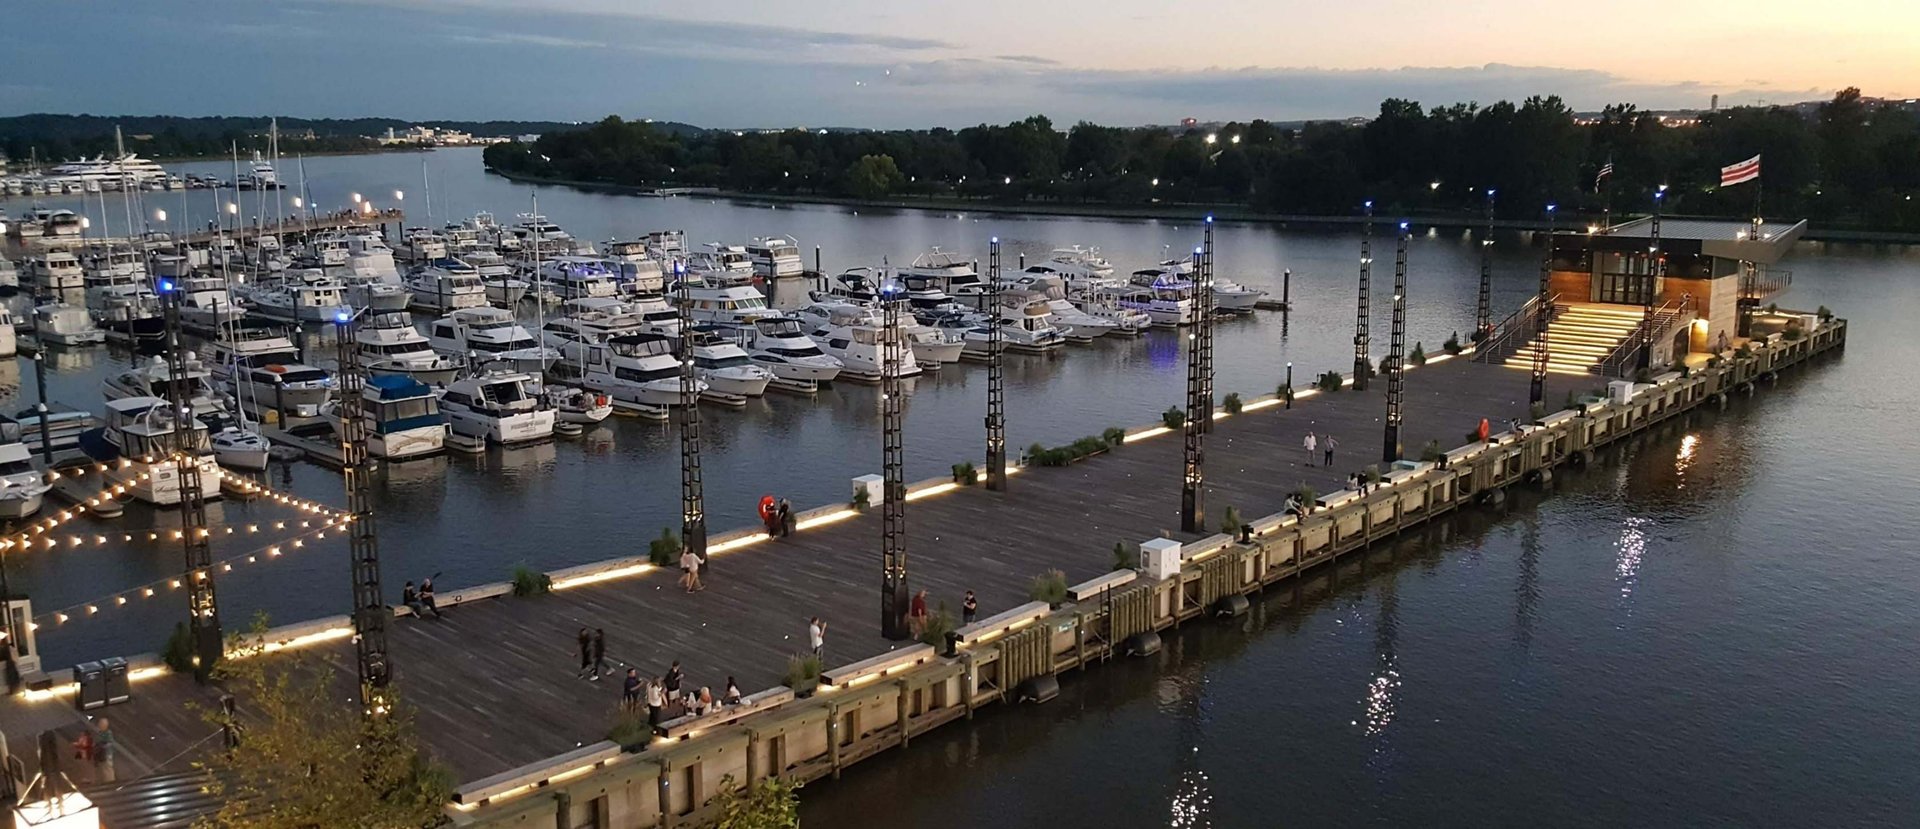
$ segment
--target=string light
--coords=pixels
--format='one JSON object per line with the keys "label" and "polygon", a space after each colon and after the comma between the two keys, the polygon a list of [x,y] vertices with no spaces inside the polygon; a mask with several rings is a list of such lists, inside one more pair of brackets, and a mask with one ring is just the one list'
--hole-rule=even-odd
{"label": "string light", "polygon": [[[75,614],[83,612],[88,615],[98,614],[100,605],[111,601],[114,606],[126,606],[131,598],[154,598],[163,584],[167,590],[179,590],[183,585],[182,578],[172,577],[141,585],[113,594],[37,615],[36,619],[44,620],[50,617],[54,624],[63,624],[73,619]],[[289,541],[285,540],[213,562],[223,572],[232,572],[235,564],[260,564],[283,556],[283,545],[290,544],[292,548],[304,549],[304,538],[296,537]],[[206,570],[197,570],[192,575],[195,580],[204,580],[209,576]],[[309,530],[306,534],[324,538],[325,528]]]}

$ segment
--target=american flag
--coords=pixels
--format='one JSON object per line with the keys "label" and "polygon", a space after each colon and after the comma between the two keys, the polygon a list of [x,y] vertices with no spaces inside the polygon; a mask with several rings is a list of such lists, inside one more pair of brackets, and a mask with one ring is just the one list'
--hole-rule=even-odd
{"label": "american flag", "polygon": [[1600,186],[1602,182],[1613,174],[1614,170],[1614,163],[1610,160],[1598,169],[1595,180],[1595,185],[1596,189]]}
{"label": "american flag", "polygon": [[1756,155],[1749,159],[1721,168],[1721,177],[1720,186],[1725,187],[1756,180],[1761,176],[1761,155]]}

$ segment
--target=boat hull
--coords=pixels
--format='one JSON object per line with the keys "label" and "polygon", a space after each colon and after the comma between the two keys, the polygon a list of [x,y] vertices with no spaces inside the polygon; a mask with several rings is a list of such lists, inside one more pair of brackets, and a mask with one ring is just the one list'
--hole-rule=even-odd
{"label": "boat hull", "polygon": [[555,414],[552,410],[542,410],[497,418],[472,412],[448,411],[449,425],[454,433],[503,445],[530,442],[552,438]]}

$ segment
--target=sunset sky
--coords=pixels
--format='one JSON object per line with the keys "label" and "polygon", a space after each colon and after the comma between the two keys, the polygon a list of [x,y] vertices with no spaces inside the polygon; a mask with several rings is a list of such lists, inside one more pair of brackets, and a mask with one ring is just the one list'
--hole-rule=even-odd
{"label": "sunset sky", "polygon": [[1583,7],[1516,0],[1205,0],[1177,3],[1136,0],[1025,0],[670,3],[652,0],[156,0],[135,4],[77,1],[22,4],[6,13],[11,33],[0,55],[0,113],[53,112],[581,119],[612,113],[717,126],[955,126],[1044,112],[1060,122],[1169,123],[1182,117],[1298,119],[1370,114],[1384,96],[1412,98],[1428,105],[1558,93],[1579,110],[1627,100],[1648,107],[1704,107],[1714,92],[1727,104],[1820,99],[1849,84],[1883,97],[1920,96],[1920,1],[1830,0],[1820,3],[1761,0],[1620,0]]}

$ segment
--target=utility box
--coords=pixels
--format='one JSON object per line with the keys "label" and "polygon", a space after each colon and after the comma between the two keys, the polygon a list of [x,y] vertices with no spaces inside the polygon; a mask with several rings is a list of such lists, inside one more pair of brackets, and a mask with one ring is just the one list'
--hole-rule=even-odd
{"label": "utility box", "polygon": [[865,496],[865,503],[873,507],[879,507],[884,501],[884,479],[881,475],[869,474],[855,477],[851,481],[854,502],[860,502],[863,492]]}
{"label": "utility box", "polygon": [[1634,382],[1622,380],[1615,380],[1608,383],[1608,400],[1613,403],[1623,405],[1630,404],[1634,391]]}
{"label": "utility box", "polygon": [[101,662],[94,661],[77,664],[73,669],[73,679],[78,688],[74,697],[76,707],[81,710],[89,710],[107,705],[107,694],[105,668]]}
{"label": "utility box", "polygon": [[105,685],[106,701],[108,705],[124,703],[130,701],[130,688],[129,665],[124,657],[112,657],[102,660],[105,676]]}
{"label": "utility box", "polygon": [[1147,578],[1157,581],[1173,578],[1180,573],[1182,544],[1172,539],[1164,538],[1156,538],[1141,543],[1141,569]]}

